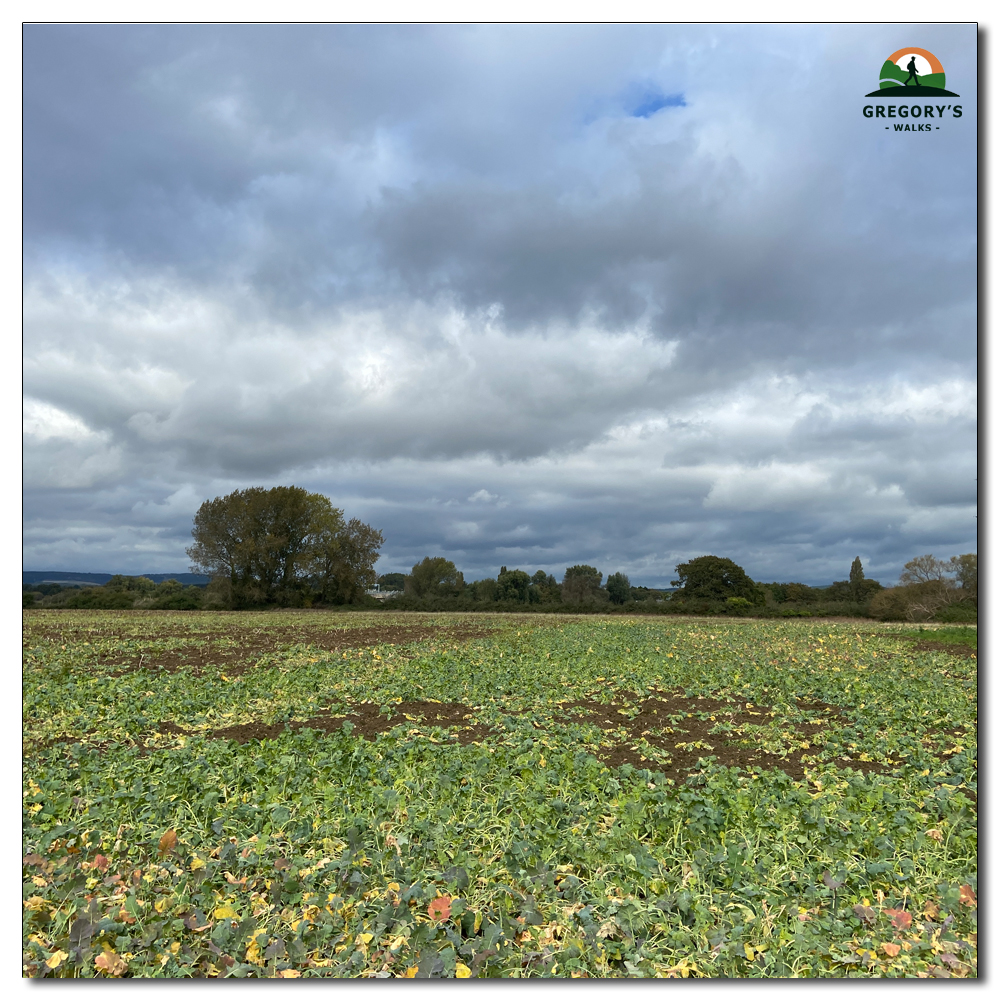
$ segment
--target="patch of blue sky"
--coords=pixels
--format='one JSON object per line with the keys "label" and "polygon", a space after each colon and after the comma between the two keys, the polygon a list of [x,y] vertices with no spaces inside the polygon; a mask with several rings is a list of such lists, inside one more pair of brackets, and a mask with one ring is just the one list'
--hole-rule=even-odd
{"label": "patch of blue sky", "polygon": [[683,93],[677,93],[668,95],[658,92],[647,92],[630,111],[630,117],[648,118],[664,108],[673,107],[686,107],[687,103]]}

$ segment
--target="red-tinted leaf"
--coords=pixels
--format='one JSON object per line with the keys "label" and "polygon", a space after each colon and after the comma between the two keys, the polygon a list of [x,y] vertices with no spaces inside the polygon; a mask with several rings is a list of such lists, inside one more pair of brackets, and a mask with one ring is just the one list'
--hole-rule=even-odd
{"label": "red-tinted leaf", "polygon": [[103,872],[107,871],[109,864],[109,859],[101,854],[97,854],[92,863],[92,867],[96,868],[103,873]]}
{"label": "red-tinted leaf", "polygon": [[973,907],[977,905],[977,899],[976,894],[970,885],[962,885],[959,890],[959,901],[966,906]]}
{"label": "red-tinted leaf", "polygon": [[177,843],[177,834],[173,829],[169,829],[160,839],[159,844],[159,852],[161,857],[165,856],[175,848]]}
{"label": "red-tinted leaf", "polygon": [[901,930],[905,930],[909,929],[912,923],[912,916],[908,911],[886,908],[884,912],[888,914],[894,927]]}
{"label": "red-tinted leaf", "polygon": [[432,919],[444,920],[450,918],[452,898],[446,894],[431,901],[428,907],[428,913]]}

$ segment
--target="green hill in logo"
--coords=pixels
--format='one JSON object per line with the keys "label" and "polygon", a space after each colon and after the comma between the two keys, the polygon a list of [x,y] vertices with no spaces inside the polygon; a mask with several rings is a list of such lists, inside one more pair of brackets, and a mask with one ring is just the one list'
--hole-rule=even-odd
{"label": "green hill in logo", "polygon": [[866,95],[870,97],[932,97],[960,96],[944,88],[946,81],[943,67],[938,59],[929,51],[919,48],[899,49],[886,59],[879,74],[879,89]]}

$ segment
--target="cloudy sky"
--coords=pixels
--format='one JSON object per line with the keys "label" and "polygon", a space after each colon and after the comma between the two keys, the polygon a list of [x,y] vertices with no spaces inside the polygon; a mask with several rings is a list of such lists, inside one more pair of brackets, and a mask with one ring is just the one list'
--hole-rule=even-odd
{"label": "cloudy sky", "polygon": [[[294,484],[319,491],[386,534],[379,571],[406,570],[424,555],[446,555],[472,580],[511,566],[556,572],[581,561],[649,585],[668,584],[677,562],[708,553],[735,558],[755,580],[842,580],[859,554],[869,576],[891,584],[908,558],[928,552],[943,557],[976,550],[976,34],[974,25],[305,27],[28,25],[24,32],[25,569],[183,572],[192,517],[202,500],[250,485]],[[861,113],[887,55],[906,44],[928,48],[940,58],[964,115],[926,133],[897,134]]]}

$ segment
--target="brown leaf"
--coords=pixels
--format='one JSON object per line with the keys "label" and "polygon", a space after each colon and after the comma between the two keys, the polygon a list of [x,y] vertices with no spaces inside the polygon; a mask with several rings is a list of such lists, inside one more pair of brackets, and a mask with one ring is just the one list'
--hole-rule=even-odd
{"label": "brown leaf", "polygon": [[976,894],[970,885],[962,885],[959,890],[959,901],[964,905],[971,907],[977,906],[977,901]]}
{"label": "brown leaf", "polygon": [[449,918],[451,913],[451,905],[452,901],[451,897],[447,895],[443,895],[431,901],[428,907],[428,913],[432,919],[445,920]]}
{"label": "brown leaf", "polygon": [[30,866],[43,867],[45,863],[45,859],[36,853],[30,853],[23,858],[23,865]]}
{"label": "brown leaf", "polygon": [[902,948],[900,944],[888,942],[882,942],[879,946],[884,953],[893,958],[897,956]]}
{"label": "brown leaf", "polygon": [[97,854],[92,863],[92,867],[97,869],[103,873],[107,871],[109,864],[109,859],[101,854]]}
{"label": "brown leaf", "polygon": [[161,858],[170,853],[176,846],[178,838],[176,833],[173,829],[169,829],[160,839],[159,844],[159,851]]}
{"label": "brown leaf", "polygon": [[94,960],[95,967],[114,977],[120,976],[127,970],[127,962],[119,955],[112,951],[104,951]]}
{"label": "brown leaf", "polygon": [[951,968],[959,967],[962,963],[951,953],[942,953],[939,957],[942,962],[943,962]]}
{"label": "brown leaf", "polygon": [[926,836],[940,843],[943,842],[943,835],[941,831],[937,829],[929,829],[925,831],[925,836]]}
{"label": "brown leaf", "polygon": [[872,907],[861,904],[857,904],[852,908],[857,917],[862,921],[870,924],[874,923],[876,916],[875,912]]}
{"label": "brown leaf", "polygon": [[274,865],[275,869],[281,870],[288,869],[291,867],[290,861],[283,857],[280,857],[275,860]]}
{"label": "brown leaf", "polygon": [[884,912],[890,915],[893,926],[901,930],[905,930],[909,929],[912,923],[912,915],[908,912],[904,910],[898,910],[890,908],[886,908]]}
{"label": "brown leaf", "polygon": [[124,906],[120,908],[118,915],[118,920],[128,925],[133,925],[136,921],[136,919]]}
{"label": "brown leaf", "polygon": [[923,909],[924,914],[928,919],[933,920],[937,918],[939,914],[939,908],[933,901],[929,900],[925,902]]}

